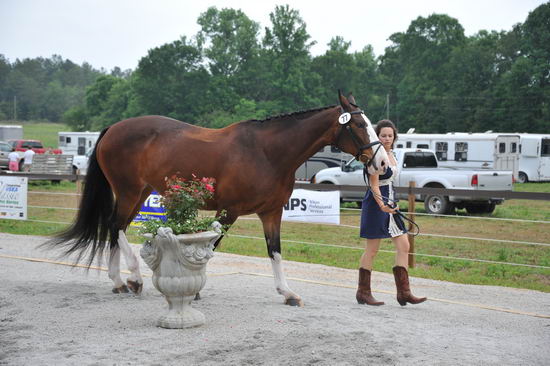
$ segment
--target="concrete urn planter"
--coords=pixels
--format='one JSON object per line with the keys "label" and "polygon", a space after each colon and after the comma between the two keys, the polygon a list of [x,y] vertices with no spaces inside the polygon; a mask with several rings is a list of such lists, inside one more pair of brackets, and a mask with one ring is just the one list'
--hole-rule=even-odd
{"label": "concrete urn planter", "polygon": [[205,317],[203,313],[191,307],[191,302],[199,291],[204,287],[206,280],[206,265],[209,259],[213,257],[214,242],[221,236],[220,223],[214,222],[211,231],[189,234],[174,235],[171,228],[163,227],[159,228],[157,234],[145,234],[146,240],[140,252],[141,257],[153,272],[152,280],[154,287],[164,295],[168,303],[168,312],[158,319],[157,326],[165,328],[188,328],[204,325]]}

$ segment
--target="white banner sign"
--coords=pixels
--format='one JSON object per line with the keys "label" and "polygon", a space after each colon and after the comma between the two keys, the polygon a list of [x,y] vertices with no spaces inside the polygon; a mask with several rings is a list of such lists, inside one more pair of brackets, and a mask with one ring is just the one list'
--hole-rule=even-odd
{"label": "white banner sign", "polygon": [[300,189],[296,189],[287,203],[283,208],[283,212],[282,219],[287,221],[340,224],[340,191],[323,192]]}
{"label": "white banner sign", "polygon": [[28,178],[24,177],[16,177],[0,176],[0,218],[6,219],[27,220],[27,196]]}

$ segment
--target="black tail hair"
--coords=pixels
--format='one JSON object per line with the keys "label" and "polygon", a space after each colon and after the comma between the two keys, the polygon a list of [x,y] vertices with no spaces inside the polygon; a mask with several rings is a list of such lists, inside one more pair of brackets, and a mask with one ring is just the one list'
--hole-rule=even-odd
{"label": "black tail hair", "polygon": [[76,264],[87,257],[87,266],[90,267],[95,257],[99,256],[100,262],[105,249],[107,238],[110,237],[110,249],[118,247],[118,232],[115,230],[113,216],[116,206],[111,187],[97,161],[97,148],[100,141],[107,131],[107,126],[100,134],[90,158],[84,187],[76,219],[68,229],[56,234],[53,238],[42,245],[51,248],[63,248],[62,256],[77,255]]}

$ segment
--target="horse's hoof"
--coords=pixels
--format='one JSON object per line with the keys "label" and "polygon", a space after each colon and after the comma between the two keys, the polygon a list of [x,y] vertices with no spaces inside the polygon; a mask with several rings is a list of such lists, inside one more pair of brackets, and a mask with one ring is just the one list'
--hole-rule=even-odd
{"label": "horse's hoof", "polygon": [[289,299],[285,299],[285,304],[290,306],[294,306],[303,307],[304,305],[302,299],[288,298]]}
{"label": "horse's hoof", "polygon": [[123,284],[123,285],[117,288],[113,288],[112,291],[112,292],[116,294],[121,293],[128,293],[129,291],[127,286]]}
{"label": "horse's hoof", "polygon": [[134,293],[137,295],[141,294],[143,287],[143,283],[140,283],[136,281],[127,280],[127,284],[129,289]]}
{"label": "horse's hoof", "polygon": [[195,296],[194,300],[200,300],[201,298],[200,293],[197,293]]}

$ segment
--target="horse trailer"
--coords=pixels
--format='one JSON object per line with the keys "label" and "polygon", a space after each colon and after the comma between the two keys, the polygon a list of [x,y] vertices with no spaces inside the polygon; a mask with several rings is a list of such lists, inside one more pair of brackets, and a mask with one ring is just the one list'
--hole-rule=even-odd
{"label": "horse trailer", "polygon": [[520,134],[520,145],[519,168],[519,182],[536,181],[550,181],[550,134]]}
{"label": "horse trailer", "polygon": [[23,129],[21,125],[1,125],[0,128],[0,141],[6,141],[12,139],[23,139]]}
{"label": "horse trailer", "polygon": [[62,151],[62,154],[66,154],[78,156],[85,155],[94,147],[97,140],[99,136],[100,132],[58,132],[58,141],[59,147]]}
{"label": "horse trailer", "polygon": [[520,139],[520,134],[512,133],[461,133],[455,132],[443,134],[422,134],[410,133],[400,134],[396,144],[396,148],[424,148],[434,150],[440,167],[480,169],[481,168],[512,171],[515,179],[519,179]]}

